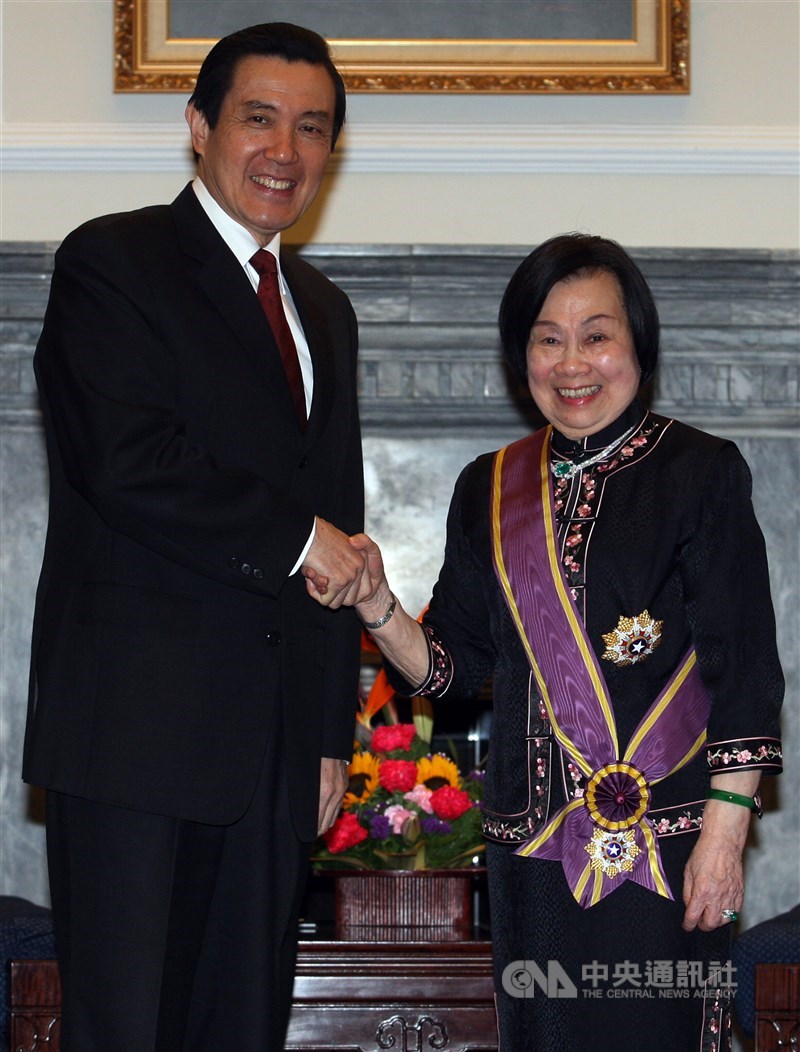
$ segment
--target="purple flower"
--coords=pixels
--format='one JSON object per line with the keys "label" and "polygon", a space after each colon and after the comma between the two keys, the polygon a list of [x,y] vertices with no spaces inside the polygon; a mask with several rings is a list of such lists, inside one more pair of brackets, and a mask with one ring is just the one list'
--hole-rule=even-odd
{"label": "purple flower", "polygon": [[452,833],[452,828],[449,823],[433,816],[422,819],[421,824],[424,833],[431,835],[447,835]]}
{"label": "purple flower", "polygon": [[382,840],[386,839],[390,834],[391,830],[389,818],[382,814],[377,814],[371,819],[370,826],[370,835],[373,839]]}

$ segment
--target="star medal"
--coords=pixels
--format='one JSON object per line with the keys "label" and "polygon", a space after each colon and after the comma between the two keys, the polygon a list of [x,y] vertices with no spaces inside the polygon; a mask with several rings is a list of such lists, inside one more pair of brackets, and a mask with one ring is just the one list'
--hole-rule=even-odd
{"label": "star medal", "polygon": [[648,611],[644,610],[639,614],[632,617],[621,616],[615,629],[611,632],[601,635],[607,648],[601,656],[603,660],[608,660],[621,667],[631,666],[650,656],[661,641],[662,630],[664,622],[653,620]]}
{"label": "star medal", "polygon": [[605,876],[613,878],[624,872],[632,870],[635,858],[640,852],[640,848],[636,845],[634,833],[632,829],[615,832],[609,832],[598,828],[594,830],[591,840],[585,845],[585,850],[590,856],[592,870],[601,869]]}

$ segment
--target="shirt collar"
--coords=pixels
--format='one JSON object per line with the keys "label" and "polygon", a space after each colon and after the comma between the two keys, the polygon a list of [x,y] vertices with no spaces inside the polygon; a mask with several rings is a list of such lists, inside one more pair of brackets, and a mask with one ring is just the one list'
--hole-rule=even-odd
{"label": "shirt collar", "polygon": [[281,237],[280,232],[276,233],[267,245],[261,246],[255,239],[250,232],[225,212],[199,177],[197,175],[191,185],[201,205],[222,238],[242,267],[248,265],[251,258],[258,249],[262,247],[275,256],[282,289],[285,285],[280,266],[280,253]]}

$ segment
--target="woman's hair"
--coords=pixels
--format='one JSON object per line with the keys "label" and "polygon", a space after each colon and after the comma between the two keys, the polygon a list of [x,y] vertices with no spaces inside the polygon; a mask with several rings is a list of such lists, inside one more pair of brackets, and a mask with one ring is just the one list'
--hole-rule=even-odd
{"label": "woman's hair", "polygon": [[511,371],[522,380],[527,379],[527,352],[531,329],[554,285],[568,278],[607,272],[615,277],[621,289],[623,306],[627,317],[641,371],[640,384],[646,383],[655,371],[659,348],[659,319],[654,299],[645,278],[635,263],[620,245],[610,239],[584,234],[572,233],[557,236],[541,244],[523,260],[513,275],[504,293],[499,312],[499,329],[504,356]]}
{"label": "woman's hair", "polygon": [[335,104],[332,149],[345,120],[346,96],[344,83],[332,60],[327,42],[315,32],[289,23],[273,22],[251,26],[229,35],[218,41],[205,58],[198,75],[194,91],[188,102],[204,115],[209,127],[213,129],[217,124],[223,103],[232,85],[237,65],[243,59],[252,55],[279,58],[288,62],[303,62],[316,66],[321,66],[328,72],[335,90]]}

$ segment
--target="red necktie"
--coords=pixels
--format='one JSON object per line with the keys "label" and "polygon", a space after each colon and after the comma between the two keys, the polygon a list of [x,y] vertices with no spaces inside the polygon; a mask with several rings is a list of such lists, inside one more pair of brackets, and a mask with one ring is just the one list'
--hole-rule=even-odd
{"label": "red necktie", "polygon": [[272,330],[281,357],[300,425],[304,428],[307,422],[304,384],[295,343],[284,312],[279,290],[276,260],[273,254],[260,248],[249,261],[259,275],[257,295]]}

